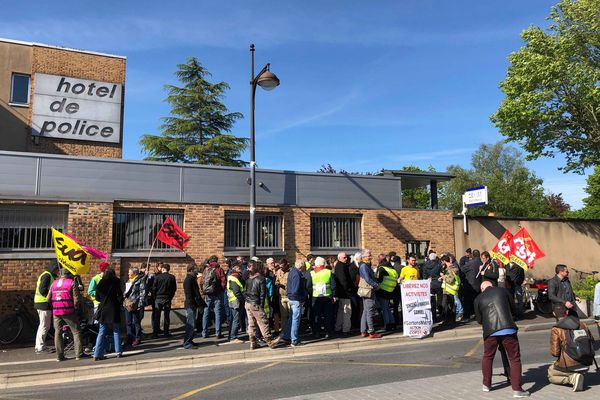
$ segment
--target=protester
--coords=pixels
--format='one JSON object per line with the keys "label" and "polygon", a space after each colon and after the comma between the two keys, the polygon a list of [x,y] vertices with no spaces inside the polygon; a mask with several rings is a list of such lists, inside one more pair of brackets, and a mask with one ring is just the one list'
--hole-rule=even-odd
{"label": "protester", "polygon": [[[156,276],[161,273],[161,268],[162,262],[155,264],[153,271],[150,266],[150,265],[146,263],[142,263],[142,267],[141,270],[146,269],[146,280],[145,284],[146,290],[146,304],[149,304],[151,307],[151,324],[156,319],[156,315],[157,311],[155,301],[155,294],[153,291],[154,284]],[[157,334],[160,334],[164,332],[159,328]]]}
{"label": "protester", "polygon": [[497,263],[493,260],[488,251],[481,252],[481,260],[483,264],[482,268],[480,273],[483,281],[490,281],[494,286],[498,286],[499,272],[499,267]]}
{"label": "protester", "polygon": [[353,256],[349,266],[349,272],[350,278],[354,285],[355,289],[353,292],[351,299],[352,307],[351,325],[351,329],[360,329],[361,320],[363,309],[363,305],[362,298],[358,296],[357,291],[360,280],[359,268],[361,261],[361,253],[357,251]]}
{"label": "protester", "polygon": [[140,272],[139,268],[134,267],[129,269],[129,278],[125,285],[124,304],[127,336],[125,344],[130,344],[135,347],[141,344],[141,328],[142,312],[145,305],[146,289],[144,276]]}
{"label": "protester", "polygon": [[60,277],[52,282],[48,295],[51,301],[53,317],[53,324],[55,333],[54,338],[57,361],[65,361],[63,342],[63,338],[61,334],[61,329],[63,324],[67,325],[73,335],[75,348],[76,360],[89,357],[89,356],[83,353],[79,324],[79,319],[77,313],[82,301],[81,293],[78,286],[75,281],[73,276],[66,268],[60,269]]}
{"label": "protester", "polygon": [[248,320],[248,332],[250,343],[250,348],[253,350],[259,348],[256,337],[259,330],[264,340],[270,348],[276,347],[279,341],[279,338],[273,340],[264,309],[266,297],[266,287],[265,278],[263,274],[262,267],[258,261],[251,260],[248,267],[250,274],[249,278],[246,283],[245,302],[245,308]]}
{"label": "protester", "polygon": [[96,288],[100,280],[102,279],[104,272],[110,264],[106,262],[101,262],[98,267],[99,273],[94,276],[90,281],[88,288],[88,297],[92,300],[94,307],[93,311],[95,315],[99,305],[99,301],[96,297]]}
{"label": "protester", "polygon": [[187,274],[184,280],[183,285],[185,299],[184,304],[186,315],[185,330],[183,342],[183,349],[193,349],[199,345],[193,341],[197,311],[198,308],[203,306],[204,302],[200,294],[199,286],[197,281],[198,271],[197,265],[193,263],[188,265],[187,270]]}
{"label": "protester", "polygon": [[307,283],[303,273],[305,269],[305,263],[299,259],[295,264],[295,267],[290,270],[287,278],[286,293],[290,309],[290,314],[282,333],[282,340],[290,343],[293,348],[301,344],[299,334],[300,321],[302,310],[301,311],[302,304],[307,300]]}
{"label": "protester", "polygon": [[215,334],[217,339],[223,339],[222,331],[223,293],[226,289],[227,283],[225,273],[219,264],[217,256],[213,255],[207,261],[207,266],[204,271],[203,276],[202,292],[204,293],[206,306],[203,316],[203,324],[202,337],[206,338],[210,337],[208,331],[210,323],[210,317],[214,312]]}
{"label": "protester", "polygon": [[51,299],[49,294],[51,286],[58,275],[59,269],[59,263],[54,259],[43,273],[38,276],[34,298],[34,307],[38,313],[39,323],[36,334],[35,347],[35,354],[42,354],[52,352],[49,348],[45,346],[46,335],[50,329],[52,321],[52,306]]}
{"label": "protester", "polygon": [[459,267],[461,267],[463,266],[473,258],[472,251],[472,249],[471,248],[467,248],[465,252],[465,255],[462,256],[459,261]]}
{"label": "protester", "polygon": [[444,326],[449,327],[453,326],[456,318],[454,299],[457,296],[460,285],[460,278],[458,272],[458,267],[453,262],[452,255],[446,254],[441,257],[441,261],[443,265],[440,275],[441,287],[443,291],[442,306],[442,319]]}
{"label": "protester", "polygon": [[345,336],[349,335],[351,327],[352,307],[351,299],[356,290],[350,274],[350,262],[346,252],[342,252],[337,255],[337,260],[334,269],[335,287],[336,285],[335,297],[338,299],[337,304],[337,314],[335,320],[335,332]]}
{"label": "protester", "polygon": [[462,266],[460,266],[460,270],[463,274],[465,279],[464,278],[462,286],[463,296],[463,307],[464,311],[463,315],[465,319],[469,320],[474,313],[474,302],[477,295],[479,293],[481,281],[480,271],[483,264],[481,259],[479,250],[472,250],[472,259]]}
{"label": "protester", "polygon": [[389,305],[390,300],[393,300],[395,292],[397,288],[397,282],[398,276],[387,260],[385,255],[381,254],[378,258],[378,266],[374,272],[374,277],[380,284],[379,288],[376,292],[376,296],[377,302],[381,310],[385,330],[391,331],[394,330],[395,320]]}
{"label": "protester", "polygon": [[231,273],[227,276],[227,287],[228,305],[232,313],[232,317],[228,335],[228,340],[233,343],[245,343],[238,336],[240,324],[240,314],[245,312],[245,300],[244,293],[245,291],[244,280],[241,275],[241,265],[237,264],[233,265]]}
{"label": "protester", "polygon": [[358,295],[362,298],[363,306],[363,310],[361,320],[360,329],[362,337],[368,337],[371,339],[376,339],[381,338],[381,334],[377,333],[374,326],[374,317],[376,306],[376,300],[375,293],[379,288],[379,284],[375,278],[370,264],[372,258],[370,250],[366,249],[361,253],[360,258],[361,262],[359,271],[360,275],[360,279],[358,287]]}
{"label": "protester", "polygon": [[267,284],[269,304],[269,313],[268,317],[270,322],[270,325],[273,329],[275,333],[281,331],[281,315],[279,306],[280,302],[279,289],[278,291],[276,282],[277,278],[277,274],[280,267],[273,258],[267,258],[266,263],[265,274]]}
{"label": "protester", "polygon": [[161,265],[161,273],[155,277],[152,291],[155,297],[155,303],[156,311],[154,320],[152,321],[153,333],[154,338],[158,337],[158,333],[160,325],[161,314],[164,313],[163,320],[163,333],[165,337],[170,337],[170,314],[172,306],[172,300],[176,293],[177,287],[175,276],[169,273],[170,269],[170,265],[166,263]]}
{"label": "protester", "polygon": [[516,300],[516,318],[519,319],[523,318],[524,314],[523,295],[523,284],[525,277],[525,270],[513,262],[509,262],[505,267],[506,273],[507,286],[511,294],[511,297]]}
{"label": "protester", "polygon": [[491,389],[493,360],[498,346],[504,346],[510,363],[510,381],[515,398],[529,397],[529,392],[523,390],[521,380],[522,367],[520,357],[520,351],[516,325],[512,316],[515,311],[514,303],[511,299],[508,292],[502,288],[494,287],[490,281],[484,281],[481,285],[481,294],[475,299],[474,308],[477,322],[483,326],[484,350],[482,361],[483,391],[488,393]]}
{"label": "protester", "polygon": [[[583,390],[584,384],[584,373],[588,371],[589,366],[584,364],[582,360],[576,359],[566,351],[569,342],[574,337],[584,336],[584,339],[588,340],[589,348],[593,349],[593,339],[591,339],[591,334],[585,323],[581,322],[577,317],[569,315],[563,315],[555,326],[551,328],[550,351],[553,356],[558,358],[548,369],[548,379],[550,383],[562,385],[572,385],[574,392]],[[594,356],[592,351],[591,357]]]}
{"label": "protester", "polygon": [[276,271],[275,275],[276,275],[275,281],[278,297],[279,302],[278,307],[280,318],[281,330],[283,331],[284,327],[286,326],[290,311],[289,300],[287,296],[287,282],[290,270],[290,266],[286,258],[281,258],[277,264],[279,267]]}
{"label": "protester", "polygon": [[94,361],[105,359],[105,347],[107,342],[106,338],[107,334],[111,334],[114,342],[114,350],[118,357],[122,356],[120,335],[121,307],[123,301],[123,297],[119,278],[117,278],[113,268],[107,267],[103,272],[103,276],[95,287],[95,297],[98,301],[98,306],[94,315],[99,324],[99,329],[96,341],[94,355]]}
{"label": "protester", "polygon": [[431,306],[433,322],[437,322],[442,304],[442,296],[443,292],[440,277],[442,266],[435,252],[429,252],[428,259],[423,265],[422,270],[422,278],[430,281]]}
{"label": "protester", "polygon": [[557,319],[560,319],[566,315],[578,316],[576,303],[579,299],[575,297],[571,284],[568,277],[569,273],[568,267],[563,264],[558,264],[555,268],[556,275],[548,281],[548,297],[552,304],[553,313]]}
{"label": "protester", "polygon": [[594,295],[593,312],[594,317],[596,320],[600,320],[600,282],[598,282],[595,287]]}
{"label": "protester", "polygon": [[308,277],[307,284],[312,293],[312,308],[313,312],[312,329],[313,336],[317,338],[320,337],[321,328],[325,328],[325,339],[331,338],[333,331],[333,306],[337,299],[334,295],[336,289],[335,280],[331,271],[326,268],[326,260],[322,257],[315,258],[315,264],[313,269]]}
{"label": "protester", "polygon": [[402,268],[399,278],[398,283],[400,283],[405,280],[409,281],[412,280],[418,280],[420,277],[420,273],[417,267],[416,262],[416,257],[414,254],[410,254],[408,258],[408,264]]}

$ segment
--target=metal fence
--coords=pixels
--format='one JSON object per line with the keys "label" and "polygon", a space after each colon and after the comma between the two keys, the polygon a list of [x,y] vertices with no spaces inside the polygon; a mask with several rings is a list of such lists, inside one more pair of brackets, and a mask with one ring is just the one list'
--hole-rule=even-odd
{"label": "metal fence", "polygon": [[[224,247],[226,251],[241,250],[249,249],[249,213],[226,213],[225,218],[225,230]],[[282,219],[281,215],[271,214],[256,214],[256,243],[257,249],[282,249],[281,239],[282,225]]]}
{"label": "metal fence", "polygon": [[52,237],[52,227],[62,232],[66,231],[68,215],[68,207],[58,206],[0,206],[0,251],[29,250],[53,250]]}
{"label": "metal fence", "polygon": [[349,249],[360,248],[361,237],[360,233],[362,215],[323,215],[313,214],[311,217],[311,250],[340,249]]}
{"label": "metal fence", "polygon": [[[150,249],[155,238],[166,217],[170,217],[178,225],[183,228],[183,212],[147,211],[115,211],[113,219],[113,250],[145,251]],[[161,251],[178,251],[159,241],[156,241],[154,248]]]}

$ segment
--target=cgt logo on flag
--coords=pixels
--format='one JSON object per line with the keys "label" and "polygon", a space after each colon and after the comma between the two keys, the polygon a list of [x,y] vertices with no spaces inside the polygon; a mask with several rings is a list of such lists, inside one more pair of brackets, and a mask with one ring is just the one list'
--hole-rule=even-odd
{"label": "cgt logo on flag", "polygon": [[500,260],[503,264],[507,264],[510,259],[513,237],[513,236],[507,228],[504,233],[501,237],[498,242],[490,252],[491,256],[496,259]]}
{"label": "cgt logo on flag", "polygon": [[537,260],[546,256],[525,228],[521,228],[513,237],[513,244],[510,257],[510,260],[525,269],[532,268]]}
{"label": "cgt logo on flag", "polygon": [[165,221],[159,231],[157,235],[156,239],[166,244],[184,251],[189,243],[190,238],[170,217],[166,217]]}

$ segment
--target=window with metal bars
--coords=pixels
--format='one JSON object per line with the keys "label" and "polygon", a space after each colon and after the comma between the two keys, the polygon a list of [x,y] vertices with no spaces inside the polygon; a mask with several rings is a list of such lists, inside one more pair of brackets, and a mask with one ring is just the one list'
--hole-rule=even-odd
{"label": "window with metal bars", "polygon": [[361,237],[360,233],[362,215],[335,215],[313,214],[311,217],[311,250],[346,249],[356,249],[360,248]]}
{"label": "window with metal bars", "polygon": [[406,243],[406,255],[407,259],[410,254],[414,254],[418,262],[422,262],[425,261],[430,242],[429,240],[407,240]]}
{"label": "window with metal bars", "polygon": [[[149,251],[156,236],[166,217],[170,217],[179,226],[183,228],[183,212],[159,211],[155,210],[149,211],[126,211],[120,210],[113,213],[113,250],[118,251]],[[160,251],[179,251],[175,249],[157,240],[153,249]]]}
{"label": "window with metal bars", "polygon": [[66,231],[68,214],[68,207],[64,206],[0,206],[0,252],[39,250],[53,250],[52,237],[52,227],[62,232]]}
{"label": "window with metal bars", "polygon": [[[249,250],[249,213],[228,213],[225,214],[225,227],[224,250],[228,251],[241,250]],[[282,219],[281,215],[271,214],[256,214],[256,248],[263,250],[273,250],[282,248],[281,238],[282,230]]]}

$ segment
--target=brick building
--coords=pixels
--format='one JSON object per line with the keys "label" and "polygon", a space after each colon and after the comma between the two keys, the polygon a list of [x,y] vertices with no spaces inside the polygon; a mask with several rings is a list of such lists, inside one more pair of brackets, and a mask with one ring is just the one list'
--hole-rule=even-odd
{"label": "brick building", "polygon": [[126,57],[0,38],[0,128],[0,150],[121,158],[122,150],[122,123]]}
{"label": "brick building", "polygon": [[[172,217],[191,237],[186,254],[157,243],[152,254],[152,262],[159,260],[170,263],[180,285],[184,279],[186,265],[191,262],[200,263],[213,253],[221,258],[248,254],[249,192],[247,169],[121,160],[123,99],[125,76],[125,59],[121,57],[22,42],[0,40],[0,250],[0,316],[10,310],[13,294],[33,294],[38,275],[55,256],[51,240],[51,227],[73,235],[93,247],[109,253],[118,273],[124,280],[130,267],[145,262],[154,238],[165,217]],[[340,251],[354,252],[369,247],[375,254],[394,250],[401,256],[411,251],[424,254],[429,244],[438,251],[454,251],[453,213],[437,209],[437,183],[451,179],[449,174],[388,171],[379,176],[357,176],[264,170],[257,171],[257,254],[262,257],[287,257],[291,262],[310,253],[318,255],[334,255]],[[426,186],[431,188],[432,210],[415,210],[402,208],[402,189]],[[94,114],[87,106],[90,101],[107,103],[99,106],[102,112]],[[90,274],[82,278],[86,285],[97,270],[98,260],[93,260]],[[174,306],[182,307],[183,290],[179,287]],[[97,127],[88,132],[82,127],[84,121]]]}

